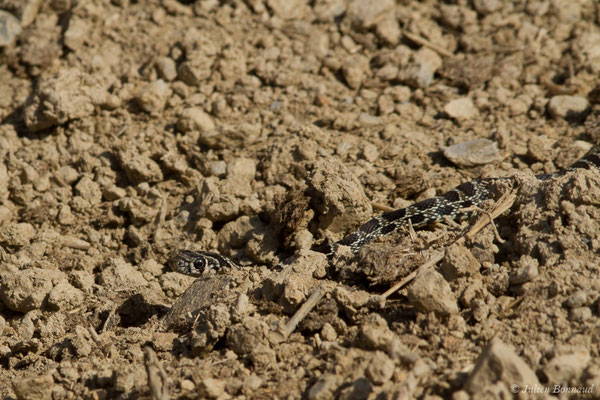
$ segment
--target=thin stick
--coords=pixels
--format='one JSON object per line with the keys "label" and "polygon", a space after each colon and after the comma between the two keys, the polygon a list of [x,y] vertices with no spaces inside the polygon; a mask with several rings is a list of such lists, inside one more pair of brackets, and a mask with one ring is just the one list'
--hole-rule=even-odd
{"label": "thin stick", "polygon": [[491,221],[496,218],[503,213],[511,208],[516,199],[517,191],[518,190],[514,189],[509,192],[505,193],[496,203],[493,210],[490,211],[488,215],[482,215],[473,225],[469,230],[463,237],[467,240],[472,240],[475,236],[480,231]]}
{"label": "thin stick", "polygon": [[415,242],[416,242],[417,238],[417,235],[412,224],[412,222],[410,218],[406,221],[408,221],[408,229],[409,235],[412,241]]}
{"label": "thin stick", "polygon": [[285,325],[281,333],[287,338],[296,328],[299,322],[316,306],[323,296],[324,296],[325,292],[322,287],[318,287]]}
{"label": "thin stick", "polygon": [[420,266],[414,271],[408,275],[385,292],[382,296],[385,299],[398,290],[402,288],[411,281],[417,276],[443,259],[444,252],[436,252],[430,259]]}
{"label": "thin stick", "polygon": [[90,334],[95,343],[99,345],[102,345],[102,341],[98,334],[94,328],[94,327],[90,325],[88,328],[88,331]]}
{"label": "thin stick", "polygon": [[388,212],[396,210],[396,209],[387,205],[383,204],[373,201],[371,201],[371,206],[375,209],[379,211]]}
{"label": "thin stick", "polygon": [[494,218],[491,213],[492,212],[488,211],[476,206],[470,206],[472,207],[468,207],[461,209],[461,212],[467,213],[468,212],[476,211],[481,213],[486,216],[487,216],[488,220],[486,224],[490,224],[493,230],[496,240],[500,243],[504,243],[505,241],[501,238],[494,222]]}
{"label": "thin stick", "polygon": [[428,47],[442,55],[453,58],[454,54],[446,50],[427,40],[415,34],[407,32],[403,32],[403,35],[407,37],[410,40],[418,44]]}
{"label": "thin stick", "polygon": [[146,346],[143,350],[145,358],[145,362],[148,378],[148,384],[153,398],[157,400],[169,400],[169,396],[167,386],[168,382],[168,378],[165,372],[162,368],[158,359],[155,353],[150,346]]}

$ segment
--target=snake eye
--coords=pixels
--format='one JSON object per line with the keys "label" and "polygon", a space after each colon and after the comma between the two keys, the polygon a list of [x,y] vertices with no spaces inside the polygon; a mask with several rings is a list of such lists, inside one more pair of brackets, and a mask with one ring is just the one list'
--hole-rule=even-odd
{"label": "snake eye", "polygon": [[192,267],[196,269],[201,271],[202,270],[205,268],[205,260],[202,258],[201,258],[194,260],[192,263]]}

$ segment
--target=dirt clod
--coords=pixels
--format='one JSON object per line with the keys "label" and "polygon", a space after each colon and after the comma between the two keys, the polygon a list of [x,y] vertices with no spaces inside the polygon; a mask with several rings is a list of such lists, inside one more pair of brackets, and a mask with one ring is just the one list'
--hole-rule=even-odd
{"label": "dirt clod", "polygon": [[[487,390],[501,390],[507,393],[514,387],[509,388],[509,385],[516,385],[517,391],[524,385],[540,385],[537,377],[524,361],[517,356],[511,348],[497,339],[493,339],[486,347],[479,357],[475,366],[465,385],[465,389],[472,395],[483,393]],[[492,389],[495,385],[499,389]]]}
{"label": "dirt clod", "polygon": [[456,303],[456,299],[449,286],[442,276],[442,275],[435,271],[427,271],[417,277],[410,288],[408,294],[409,299],[414,306],[424,312],[435,312],[443,315],[450,314],[454,314],[458,312],[458,308]]}

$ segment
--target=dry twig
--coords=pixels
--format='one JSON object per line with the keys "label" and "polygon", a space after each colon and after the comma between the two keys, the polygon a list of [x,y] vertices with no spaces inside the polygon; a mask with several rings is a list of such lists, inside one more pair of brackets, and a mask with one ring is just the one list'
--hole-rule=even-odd
{"label": "dry twig", "polygon": [[398,290],[402,289],[406,285],[420,274],[422,273],[443,259],[444,252],[437,252],[426,262],[399,282],[386,291],[382,296],[385,299]]}
{"label": "dry twig", "polygon": [[454,54],[443,48],[415,34],[410,33],[406,31],[402,34],[410,40],[420,45],[428,47],[433,50],[444,56],[453,58]]}
{"label": "dry twig", "polygon": [[286,338],[294,331],[298,324],[318,303],[325,294],[325,290],[321,287],[317,287],[317,288],[300,308],[296,312],[283,328],[281,334]]}
{"label": "dry twig", "polygon": [[168,377],[161,365],[154,351],[150,346],[146,346],[143,350],[145,358],[145,364],[148,377],[148,383],[153,398],[157,400],[169,400],[168,387]]}

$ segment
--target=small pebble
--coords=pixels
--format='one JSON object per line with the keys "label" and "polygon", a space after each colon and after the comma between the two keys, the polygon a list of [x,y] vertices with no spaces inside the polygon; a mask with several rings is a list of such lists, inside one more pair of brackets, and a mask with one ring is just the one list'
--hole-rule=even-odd
{"label": "small pebble", "polygon": [[446,280],[438,272],[430,270],[416,277],[408,290],[408,298],[411,304],[421,311],[427,313],[432,311],[438,314],[446,315],[458,313],[458,308],[455,296]]}
{"label": "small pebble", "polygon": [[166,81],[173,81],[177,76],[177,71],[175,62],[171,58],[167,57],[160,57],[155,64],[157,71],[160,77]]}
{"label": "small pebble", "polygon": [[199,55],[191,60],[181,63],[177,70],[178,79],[190,86],[197,86],[205,80],[210,77],[212,66],[214,61],[209,57],[203,55]]}
{"label": "small pebble", "polygon": [[322,328],[321,331],[321,336],[324,340],[329,341],[333,341],[337,338],[337,334],[335,330],[331,324],[329,323],[325,323]]}
{"label": "small pebble", "polygon": [[114,185],[113,185],[102,188],[102,192],[103,198],[108,201],[112,201],[124,198],[127,194],[127,191],[124,189]]}
{"label": "small pebble", "polygon": [[569,320],[573,321],[582,322],[589,320],[592,316],[592,312],[590,308],[588,307],[578,307],[576,308],[572,308],[569,312]]}
{"label": "small pebble", "polygon": [[400,40],[401,36],[401,30],[397,18],[392,14],[387,17],[381,20],[377,23],[375,32],[378,37],[384,42],[390,45],[394,46],[398,44]]}
{"label": "small pebble", "polygon": [[62,239],[62,243],[65,247],[82,250],[87,250],[91,247],[90,243],[84,240],[71,236],[66,235],[61,238]]}
{"label": "small pebble", "polygon": [[167,83],[161,79],[155,81],[144,86],[136,95],[136,100],[139,106],[145,111],[152,114],[163,110],[167,99],[171,94],[172,92]]}
{"label": "small pebble", "polygon": [[73,214],[70,206],[65,204],[65,205],[61,206],[59,210],[59,212],[57,216],[57,220],[59,224],[64,225],[66,226],[71,225],[77,222],[77,219],[74,214]]}
{"label": "small pebble", "polygon": [[485,393],[486,389],[499,382],[504,382],[509,385],[513,384],[522,386],[527,385],[539,385],[539,381],[533,370],[517,355],[512,347],[505,344],[497,338],[493,338],[482,351],[463,387],[468,392],[475,398],[481,398],[477,394]]}
{"label": "small pebble", "polygon": [[51,399],[53,393],[54,381],[51,375],[36,376],[30,377],[20,377],[19,379],[15,379],[12,384],[12,388],[15,393],[17,399]]}
{"label": "small pebble", "polygon": [[566,303],[567,307],[571,308],[575,308],[583,306],[588,304],[588,297],[586,292],[582,290],[578,290],[567,298]]}
{"label": "small pebble", "polygon": [[377,385],[381,385],[388,381],[392,377],[394,370],[394,362],[384,353],[380,351],[376,351],[375,355],[369,364],[366,370],[366,375],[373,383]]}
{"label": "small pebble", "polygon": [[1,206],[0,204],[0,227],[9,221],[11,216],[11,212],[10,209],[5,206]]}
{"label": "small pebble", "polygon": [[342,66],[342,73],[346,82],[350,88],[355,89],[359,88],[370,73],[368,59],[361,55],[355,55],[347,58]]}
{"label": "small pebble", "polygon": [[85,296],[83,292],[73,286],[65,280],[62,280],[57,283],[49,293],[46,302],[48,308],[55,311],[63,309],[72,309],[78,307],[83,303]]}
{"label": "small pebble", "polygon": [[364,147],[362,153],[363,158],[369,162],[373,162],[377,160],[378,158],[378,151],[376,146],[370,143],[366,143]]}
{"label": "small pebble", "polygon": [[215,129],[215,125],[210,115],[203,111],[203,109],[199,107],[191,107],[183,110],[179,116],[177,123],[177,129],[182,132],[197,131],[203,132],[207,131],[211,131]]}
{"label": "small pebble", "polygon": [[516,268],[518,269],[509,275],[509,285],[519,285],[531,281],[539,275],[538,266],[538,261],[534,258],[527,256],[523,256],[519,261],[520,267]]}
{"label": "small pebble", "polygon": [[85,176],[74,186],[74,193],[79,196],[89,201],[91,205],[99,204],[102,199],[102,192],[98,183],[95,182],[86,176]]}
{"label": "small pebble", "polygon": [[79,178],[79,174],[78,173],[75,169],[70,166],[63,166],[56,171],[54,175],[58,180],[66,184],[71,184],[75,182]]}
{"label": "small pebble", "polygon": [[589,101],[585,97],[564,95],[553,96],[548,104],[548,111],[553,118],[561,118],[569,120],[578,120],[584,117],[589,109],[590,105]]}
{"label": "small pebble", "polygon": [[204,398],[215,399],[220,398],[225,395],[225,382],[215,379],[210,378],[206,378],[199,382],[198,387],[198,395]]}
{"label": "small pebble", "polygon": [[582,348],[570,353],[557,355],[548,362],[543,368],[543,374],[547,377],[549,382],[563,383],[570,382],[579,378],[582,372],[590,361],[590,354],[588,350],[583,348]]}
{"label": "small pebble", "polygon": [[455,99],[451,101],[444,107],[444,111],[452,118],[459,120],[465,120],[470,119],[476,117],[479,113],[472,100],[467,97],[462,97],[464,98]]}
{"label": "small pebble", "polygon": [[342,377],[332,374],[322,374],[319,378],[312,386],[309,390],[307,396],[308,400],[322,400],[334,398],[334,392],[338,387],[341,382]]}
{"label": "small pebble", "polygon": [[214,176],[219,177],[223,177],[226,175],[227,171],[227,164],[225,161],[219,160],[211,163],[210,166],[211,174]]}
{"label": "small pebble", "polygon": [[357,23],[360,28],[366,30],[381,22],[381,16],[387,14],[393,14],[393,11],[395,4],[394,0],[380,0],[376,1],[368,0],[353,0],[348,2],[347,11],[347,18]]}
{"label": "small pebble", "polygon": [[476,10],[481,14],[489,14],[494,12],[498,10],[504,4],[499,0],[473,0],[473,5]]}
{"label": "small pebble", "polygon": [[22,247],[28,245],[35,236],[35,229],[32,224],[26,223],[12,223],[7,225],[0,230],[0,243],[10,247]]}
{"label": "small pebble", "polygon": [[435,52],[425,47],[424,47],[415,53],[412,63],[405,69],[399,71],[399,78],[410,86],[418,88],[425,88],[431,85],[436,72],[443,64],[441,57]]}
{"label": "small pebble", "polygon": [[194,382],[188,379],[182,379],[180,385],[181,388],[183,392],[195,390],[194,389],[195,387]]}
{"label": "small pebble", "polygon": [[22,29],[20,21],[11,14],[4,10],[0,10],[0,48],[11,44],[15,42],[16,38],[21,32]]}
{"label": "small pebble", "polygon": [[486,139],[477,139],[471,141],[460,143],[442,148],[443,153],[446,158],[455,164],[462,167],[469,167],[491,163],[500,160],[501,158],[496,142]]}

